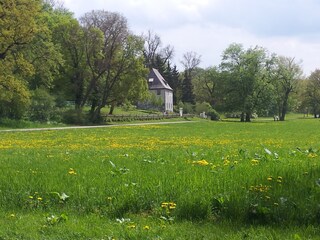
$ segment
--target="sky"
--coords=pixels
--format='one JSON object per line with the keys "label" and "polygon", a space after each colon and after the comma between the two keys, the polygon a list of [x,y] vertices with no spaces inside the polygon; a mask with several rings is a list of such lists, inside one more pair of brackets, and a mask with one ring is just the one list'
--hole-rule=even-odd
{"label": "sky", "polygon": [[194,52],[201,56],[201,62],[199,67],[205,68],[220,65],[223,51],[232,43],[241,43],[246,48],[258,46],[266,48],[270,53],[293,58],[300,63],[306,76],[316,69],[320,69],[320,0],[62,0],[64,6],[72,12],[78,18],[84,14],[93,10],[103,10],[120,13],[127,18],[129,26],[132,32],[138,35],[145,34],[150,30],[161,37],[163,47],[170,44],[176,50],[172,62],[180,68],[183,55],[188,52]]}

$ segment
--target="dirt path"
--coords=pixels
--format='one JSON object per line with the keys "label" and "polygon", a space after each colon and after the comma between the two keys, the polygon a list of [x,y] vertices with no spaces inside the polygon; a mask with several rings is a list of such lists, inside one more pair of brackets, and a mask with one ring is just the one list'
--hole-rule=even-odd
{"label": "dirt path", "polygon": [[78,126],[62,127],[42,128],[36,128],[16,129],[12,129],[0,130],[0,132],[20,132],[39,131],[44,131],[61,130],[80,129],[100,128],[120,127],[123,126],[133,126],[152,125],[161,125],[174,124],[189,123],[193,123],[197,121],[177,121],[175,122],[160,122],[142,123],[122,124],[116,125],[118,124],[112,125],[107,125],[87,126]]}

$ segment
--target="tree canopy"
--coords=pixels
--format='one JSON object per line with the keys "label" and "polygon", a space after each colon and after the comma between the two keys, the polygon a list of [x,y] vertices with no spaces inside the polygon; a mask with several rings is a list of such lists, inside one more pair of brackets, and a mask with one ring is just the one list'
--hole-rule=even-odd
{"label": "tree canopy", "polygon": [[317,117],[320,111],[319,88],[319,70],[315,70],[307,79],[303,76],[301,64],[292,57],[278,56],[259,46],[247,48],[238,43],[230,44],[222,54],[221,63],[217,66],[211,66],[206,69],[200,68],[201,56],[191,50],[182,55],[181,70],[174,62],[174,46],[163,43],[159,35],[150,30],[140,36],[133,34],[129,26],[128,20],[122,14],[103,10],[96,10],[85,13],[79,20],[66,8],[49,0],[2,0],[0,6],[0,117],[17,118],[27,118],[42,121],[48,120],[54,114],[47,112],[71,103],[76,113],[80,115],[87,114],[90,122],[100,122],[102,109],[109,105],[111,115],[115,107],[125,103],[135,104],[149,97],[147,81],[148,71],[153,68],[157,69],[173,89],[174,105],[187,104],[189,113],[196,109],[214,108],[222,112],[239,114],[241,121],[250,121],[254,114],[269,116],[278,115],[281,120],[285,120],[286,113],[292,109],[309,109]]}

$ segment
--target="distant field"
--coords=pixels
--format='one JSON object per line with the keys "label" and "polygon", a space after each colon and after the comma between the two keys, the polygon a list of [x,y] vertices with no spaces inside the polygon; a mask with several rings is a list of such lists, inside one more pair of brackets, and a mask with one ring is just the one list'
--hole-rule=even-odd
{"label": "distant field", "polygon": [[249,123],[203,121],[185,124],[134,126],[123,126],[99,129],[84,129],[57,131],[0,133],[0,163],[2,171],[0,178],[0,239],[219,239],[315,239],[319,236],[320,210],[319,200],[320,196],[320,119],[300,119],[283,122],[266,121]]}

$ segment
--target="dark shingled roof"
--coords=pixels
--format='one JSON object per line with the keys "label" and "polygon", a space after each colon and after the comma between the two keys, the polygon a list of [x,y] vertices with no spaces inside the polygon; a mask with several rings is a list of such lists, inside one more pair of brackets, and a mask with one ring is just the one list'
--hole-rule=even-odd
{"label": "dark shingled roof", "polygon": [[[153,68],[150,72],[148,78],[148,82],[149,88],[150,90],[165,89],[173,91],[173,90],[159,72],[158,70]],[[150,80],[153,79],[152,81]]]}

